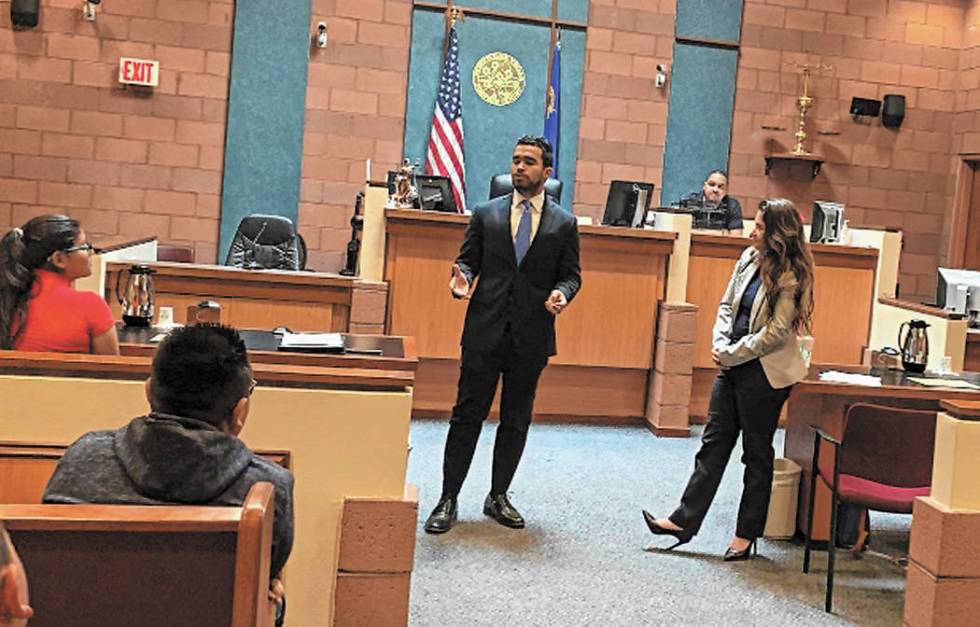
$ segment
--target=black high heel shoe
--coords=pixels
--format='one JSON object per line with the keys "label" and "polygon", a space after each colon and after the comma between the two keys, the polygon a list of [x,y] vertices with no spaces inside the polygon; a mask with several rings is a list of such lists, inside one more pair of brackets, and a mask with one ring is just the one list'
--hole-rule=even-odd
{"label": "black high heel shoe", "polygon": [[729,547],[726,551],[723,560],[726,562],[750,560],[753,557],[758,555],[757,548],[757,540],[753,539],[750,543],[744,550],[739,551]]}
{"label": "black high heel shoe", "polygon": [[676,538],[676,543],[662,550],[668,551],[687,543],[694,537],[694,534],[685,530],[675,530],[662,527],[656,523],[656,518],[645,510],[642,510],[643,516],[650,531],[655,535],[668,535]]}

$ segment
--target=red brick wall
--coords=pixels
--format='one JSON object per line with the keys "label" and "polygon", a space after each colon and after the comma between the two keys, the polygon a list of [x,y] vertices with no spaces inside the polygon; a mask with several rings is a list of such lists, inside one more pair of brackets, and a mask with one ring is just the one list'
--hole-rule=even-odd
{"label": "red brick wall", "polygon": [[976,114],[980,109],[980,0],[971,0],[966,3],[965,24],[963,36],[963,45],[960,58],[960,77],[959,90],[957,94],[956,113],[954,124],[953,153],[965,153],[980,154],[980,118]]}
{"label": "red brick wall", "polygon": [[309,71],[299,225],[310,251],[310,266],[333,272],[341,268],[351,229],[349,225],[356,193],[364,187],[366,159],[372,159],[372,178],[381,179],[401,161],[407,91],[407,79],[410,42],[411,0],[313,0],[311,33],[318,21],[327,21],[329,42],[326,49],[312,48]]}
{"label": "red brick wall", "polygon": [[575,189],[574,212],[579,215],[591,216],[597,221],[601,218],[610,181],[616,179],[652,181],[658,184],[652,203],[657,203],[662,175],[668,92],[654,87],[657,63],[669,64],[672,58],[675,5],[673,0],[590,0],[589,28],[587,32],[582,104]]}
{"label": "red brick wall", "polygon": [[[733,132],[730,187],[748,210],[763,196],[787,196],[799,201],[806,213],[815,197],[843,201],[852,225],[893,225],[907,232],[900,277],[902,295],[926,299],[934,292],[935,266],[943,261],[956,151],[980,151],[980,101],[974,93],[980,84],[980,38],[963,24],[977,22],[977,0],[746,0]],[[192,244],[202,262],[216,259],[233,4],[214,0],[113,0],[100,6],[97,23],[82,22],[78,0],[42,0],[42,23],[37,29],[12,32],[6,6],[0,12],[0,229],[15,225],[40,212],[69,211],[95,234],[158,234],[163,242]],[[364,159],[372,158],[374,179],[399,162],[402,151],[411,15],[411,0],[314,0],[311,27],[321,20],[328,22],[329,47],[311,50],[299,225],[310,249],[310,267],[335,271],[342,263],[354,196],[364,182]],[[600,218],[609,181],[615,178],[661,181],[668,92],[653,85],[657,64],[672,61],[675,0],[591,0],[574,211]],[[813,146],[829,159],[822,174],[811,183],[801,168],[778,169],[770,179],[763,176],[763,154],[792,146],[798,78],[785,63],[794,61],[823,62],[836,68],[814,82],[815,107],[807,124]],[[905,94],[909,112],[900,132],[852,122],[846,112],[851,96],[880,97],[887,92]],[[113,82],[120,55],[160,59],[163,68],[160,86],[150,98],[119,89]]]}
{"label": "red brick wall", "polygon": [[[893,0],[746,0],[733,129],[730,186],[749,212],[763,196],[784,196],[796,200],[807,216],[814,199],[835,200],[847,204],[845,215],[852,226],[884,225],[902,228],[905,243],[900,265],[901,296],[919,301],[935,298],[936,267],[942,262],[946,248],[943,234],[952,208],[955,105],[960,84],[960,50],[963,38],[965,1],[959,0],[906,1]],[[812,182],[803,167],[777,167],[769,178],[764,177],[763,157],[767,152],[791,150],[796,126],[796,97],[801,86],[792,62],[821,63],[834,67],[815,79],[810,93],[817,99],[807,121],[808,146],[828,159],[821,174]],[[855,123],[848,114],[850,99],[855,96],[880,99],[886,93],[906,96],[906,119],[899,131],[884,128],[879,121]]]}
{"label": "red brick wall", "polygon": [[[231,0],[112,0],[99,6],[96,23],[82,21],[80,0],[42,0],[40,25],[35,29],[12,31],[8,1],[0,5],[0,229],[15,226],[40,213],[65,212],[80,219],[86,231],[98,235],[158,235],[161,241],[194,246],[199,260],[212,262],[216,257],[233,8]],[[151,97],[121,89],[115,81],[120,55],[160,60],[160,84]]]}

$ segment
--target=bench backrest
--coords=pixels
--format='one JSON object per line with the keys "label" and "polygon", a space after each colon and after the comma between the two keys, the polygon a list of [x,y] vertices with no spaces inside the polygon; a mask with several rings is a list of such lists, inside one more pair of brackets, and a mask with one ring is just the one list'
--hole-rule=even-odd
{"label": "bench backrest", "polygon": [[[0,441],[0,504],[40,504],[46,485],[68,446],[57,444],[11,442]],[[287,469],[290,468],[291,459],[289,451],[258,450],[257,454]]]}
{"label": "bench backrest", "polygon": [[263,482],[253,485],[242,507],[92,505],[0,505],[0,519],[4,521],[28,573],[33,615],[31,627],[59,626],[160,627],[175,625],[197,626],[268,627],[274,623],[274,606],[268,599],[274,491],[271,483]]}

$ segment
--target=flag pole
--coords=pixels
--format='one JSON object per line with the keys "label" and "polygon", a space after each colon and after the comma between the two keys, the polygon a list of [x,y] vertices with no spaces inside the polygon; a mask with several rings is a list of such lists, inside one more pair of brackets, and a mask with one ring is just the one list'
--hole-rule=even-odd
{"label": "flag pole", "polygon": [[451,0],[450,1],[445,12],[445,28],[443,54],[443,63],[445,60],[446,54],[448,53],[449,39],[449,32],[454,26],[457,21],[465,21],[465,15],[462,10],[455,6]]}
{"label": "flag pole", "polygon": [[[560,31],[557,25],[557,18],[558,0],[552,0],[551,15],[550,33],[548,53],[548,62],[546,78],[546,94],[547,89],[550,84],[552,69],[554,50],[556,44],[556,40],[560,42]],[[547,98],[546,96],[545,109],[547,113]]]}

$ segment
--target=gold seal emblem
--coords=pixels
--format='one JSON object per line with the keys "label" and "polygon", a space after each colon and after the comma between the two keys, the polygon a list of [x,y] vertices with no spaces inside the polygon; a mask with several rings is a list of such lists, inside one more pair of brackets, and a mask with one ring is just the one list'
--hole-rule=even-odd
{"label": "gold seal emblem", "polygon": [[525,73],[519,61],[513,56],[503,52],[497,51],[488,54],[479,59],[472,70],[472,81],[474,89],[481,99],[492,105],[499,106],[505,106],[516,102],[523,93],[525,86]]}

